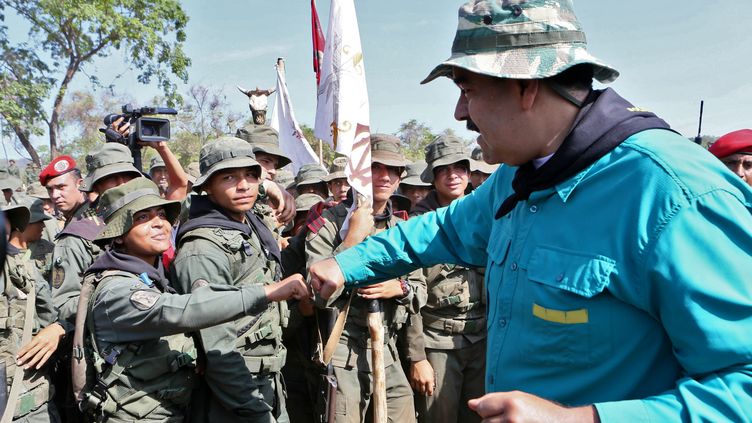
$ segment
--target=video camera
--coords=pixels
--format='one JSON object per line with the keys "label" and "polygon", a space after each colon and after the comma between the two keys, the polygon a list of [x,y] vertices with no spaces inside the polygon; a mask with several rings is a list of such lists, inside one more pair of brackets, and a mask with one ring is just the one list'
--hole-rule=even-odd
{"label": "video camera", "polygon": [[[131,105],[126,104],[122,106],[122,114],[109,114],[103,120],[106,128],[100,131],[104,132],[107,142],[118,142],[127,146],[132,152],[135,167],[140,171],[142,170],[141,151],[140,142],[154,142],[169,141],[170,137],[170,123],[168,119],[151,117],[153,115],[177,115],[176,109],[161,107],[147,107],[135,108]],[[111,124],[119,118],[123,118],[131,123],[129,135],[125,137],[111,127]]]}

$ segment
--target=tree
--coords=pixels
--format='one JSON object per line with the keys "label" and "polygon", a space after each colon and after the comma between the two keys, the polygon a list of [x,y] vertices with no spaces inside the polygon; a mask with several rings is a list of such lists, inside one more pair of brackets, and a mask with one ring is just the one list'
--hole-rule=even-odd
{"label": "tree", "polygon": [[436,137],[427,126],[423,123],[418,122],[415,118],[405,123],[401,124],[399,129],[395,135],[400,139],[402,143],[403,153],[408,160],[414,161],[423,159],[425,155],[424,152],[425,147]]}
{"label": "tree", "polygon": [[[39,162],[39,158],[29,139],[31,135],[43,133],[42,124],[46,124],[49,135],[50,154],[54,157],[59,154],[60,115],[68,87],[74,77],[96,58],[109,56],[115,50],[125,49],[128,58],[127,63],[139,71],[138,82],[148,84],[155,78],[171,106],[181,103],[172,75],[185,82],[190,59],[184,54],[185,29],[188,19],[178,0],[35,0],[0,0],[0,11],[8,9],[29,25],[29,42],[14,45],[8,40],[6,26],[0,26],[0,98],[0,113],[7,121],[34,161]],[[54,94],[52,107],[48,116],[42,103],[50,94]],[[90,79],[95,85],[99,82],[93,74]],[[54,73],[60,77],[59,81],[51,79]],[[47,54],[46,59],[39,56],[40,52]],[[3,23],[6,17],[0,14]]]}

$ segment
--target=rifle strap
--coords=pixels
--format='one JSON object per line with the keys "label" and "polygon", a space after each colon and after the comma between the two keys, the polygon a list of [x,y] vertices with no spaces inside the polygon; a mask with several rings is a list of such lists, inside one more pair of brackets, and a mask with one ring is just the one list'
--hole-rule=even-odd
{"label": "rifle strap", "polygon": [[[23,384],[24,376],[24,368],[17,364],[14,374],[12,385],[8,397],[8,401],[0,423],[10,423],[15,413],[17,401]],[[25,346],[31,341],[35,315],[36,289],[34,285],[32,285],[27,295],[26,302],[25,318],[24,323],[22,338],[20,346]]]}
{"label": "rifle strap", "polygon": [[323,351],[323,361],[324,365],[329,365],[333,356],[342,333],[343,332],[346,320],[352,300],[356,293],[357,289],[353,289],[343,309],[338,314],[335,324],[330,333]]}

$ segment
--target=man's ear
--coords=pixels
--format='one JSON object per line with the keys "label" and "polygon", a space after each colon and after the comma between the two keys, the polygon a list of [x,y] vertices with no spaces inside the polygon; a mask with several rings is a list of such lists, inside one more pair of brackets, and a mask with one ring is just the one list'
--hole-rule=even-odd
{"label": "man's ear", "polygon": [[534,79],[532,80],[518,80],[519,89],[520,97],[520,106],[522,110],[527,111],[531,110],[538,96],[540,85],[540,81]]}

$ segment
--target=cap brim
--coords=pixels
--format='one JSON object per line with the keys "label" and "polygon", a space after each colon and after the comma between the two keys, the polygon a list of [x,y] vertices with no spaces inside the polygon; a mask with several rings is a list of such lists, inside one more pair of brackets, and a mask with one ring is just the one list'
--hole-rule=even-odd
{"label": "cap brim", "polygon": [[124,206],[120,209],[113,213],[106,225],[105,229],[95,238],[94,242],[100,244],[105,242],[110,239],[123,235],[131,229],[133,223],[129,220],[133,217],[128,211],[134,213],[154,207],[164,207],[168,220],[172,225],[177,219],[181,210],[181,203],[178,201],[173,201],[165,200],[155,195],[146,195],[140,197]]}
{"label": "cap brim", "polygon": [[489,164],[484,161],[474,160],[470,159],[470,172],[481,172],[486,174],[490,174],[494,172],[500,166],[497,164]]}
{"label": "cap brim", "polygon": [[291,159],[285,155],[283,153],[279,148],[267,146],[261,146],[253,145],[253,150],[254,154],[259,152],[271,155],[278,157],[278,164],[276,169],[279,169],[291,163]]}
{"label": "cap brim", "polygon": [[434,161],[428,165],[421,175],[421,179],[428,182],[433,183],[434,179],[433,169],[438,167],[460,162],[464,161],[468,162],[468,169],[470,166],[470,160],[467,156],[455,154],[443,157]]}
{"label": "cap brim", "polygon": [[431,183],[427,183],[422,180],[421,177],[416,175],[417,176],[411,176],[401,180],[400,184],[422,187],[431,187],[432,185]]}
{"label": "cap brim", "polygon": [[116,164],[107,165],[97,169],[92,172],[85,177],[79,188],[80,191],[87,192],[93,191],[96,182],[108,176],[120,173],[130,173],[139,177],[143,174],[137,170],[133,164],[129,163],[114,163]]}
{"label": "cap brim", "polygon": [[[593,66],[595,79],[602,83],[613,82],[620,75],[618,71],[591,55],[584,46],[575,46],[562,44],[512,49],[501,51],[494,50],[472,54],[456,53],[433,69],[420,84],[425,84],[439,77],[452,77],[452,67],[457,67],[471,72],[499,78],[520,79],[541,79],[554,76],[574,66],[581,64],[589,64]],[[550,63],[538,63],[531,67],[531,57],[542,57],[551,58]],[[553,48],[557,53],[560,49],[568,56],[574,56],[574,60],[564,59],[561,55],[551,51]]]}
{"label": "cap brim", "polygon": [[243,156],[241,157],[236,157],[220,161],[216,163],[208,169],[206,173],[199,176],[193,185],[193,190],[196,192],[200,192],[203,184],[215,173],[220,170],[237,168],[258,167],[260,177],[262,168],[259,163],[255,160],[247,156]]}
{"label": "cap brim", "polygon": [[11,224],[11,230],[17,229],[21,231],[25,230],[29,223],[30,217],[30,212],[29,208],[23,205],[18,204],[14,205],[3,207],[2,211],[3,211],[7,219]]}
{"label": "cap brim", "polygon": [[347,177],[344,171],[339,171],[337,172],[331,173],[326,176],[322,177],[323,182],[330,182],[336,179],[346,179]]}

